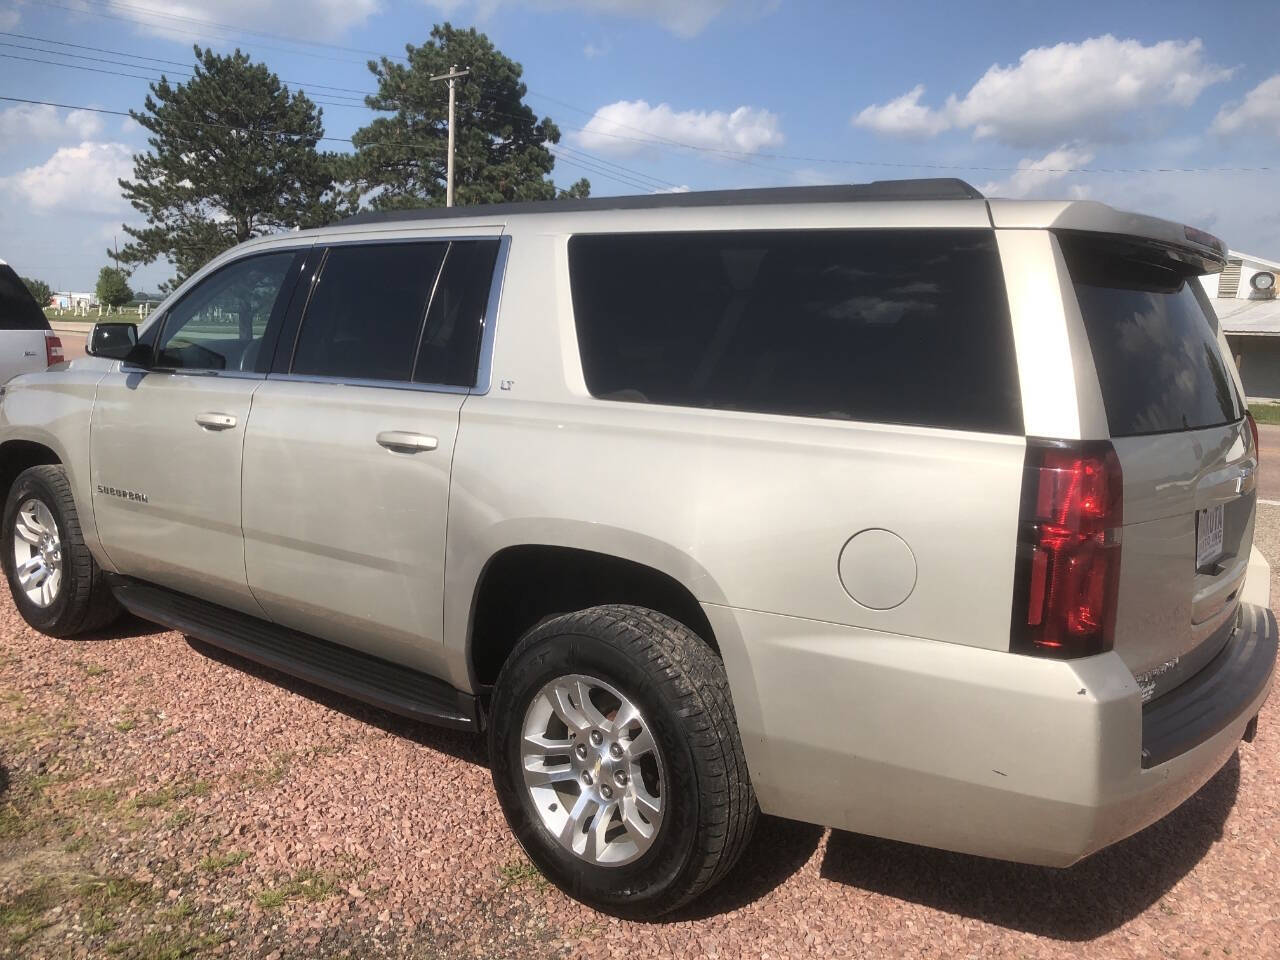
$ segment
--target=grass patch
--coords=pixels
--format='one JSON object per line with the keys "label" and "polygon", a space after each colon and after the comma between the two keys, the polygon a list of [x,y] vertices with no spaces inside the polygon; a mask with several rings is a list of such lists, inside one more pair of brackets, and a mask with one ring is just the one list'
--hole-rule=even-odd
{"label": "grass patch", "polygon": [[250,853],[246,851],[232,851],[225,854],[212,854],[203,858],[199,864],[200,869],[210,872],[218,872],[239,865],[250,857]]}
{"label": "grass patch", "polygon": [[118,732],[126,733],[136,728],[137,724],[135,720],[131,718],[125,718],[111,724]]}
{"label": "grass patch", "polygon": [[529,884],[539,888],[545,887],[548,882],[536,867],[526,860],[521,859],[512,861],[502,866],[499,872],[501,889]]}
{"label": "grass patch", "polygon": [[211,789],[207,781],[198,780],[188,784],[172,784],[157,790],[139,794],[130,801],[130,808],[135,810],[164,808],[176,801],[193,797],[206,797]]}
{"label": "grass patch", "polygon": [[154,930],[138,938],[110,943],[106,949],[106,955],[123,960],[182,960],[200,953],[223,942],[226,938],[223,934]]}
{"label": "grass patch", "polygon": [[193,915],[196,911],[189,901],[180,899],[173,907],[160,911],[157,915],[157,920],[161,923],[176,923]]}
{"label": "grass patch", "polygon": [[119,802],[119,787],[100,787],[84,788],[73,791],[70,795],[70,800],[75,806],[85,808],[96,813],[108,813],[114,810]]}
{"label": "grass patch", "polygon": [[80,884],[76,890],[82,905],[80,913],[86,931],[95,937],[104,935],[118,927],[117,914],[138,902],[150,902],[156,898],[151,886],[127,878],[109,877],[86,881]]}
{"label": "grass patch", "polygon": [[56,880],[47,878],[39,881],[0,906],[0,930],[7,934],[11,944],[20,945],[49,924],[41,919],[44,914],[58,904],[61,898],[61,886]]}
{"label": "grass patch", "polygon": [[338,888],[338,879],[334,874],[311,870],[303,870],[280,886],[264,889],[256,898],[257,905],[265,910],[277,909],[290,900],[301,899],[312,902],[319,902],[335,894]]}
{"label": "grass patch", "polygon": [[1280,404],[1264,403],[1253,403],[1248,406],[1257,423],[1274,424],[1280,424]]}
{"label": "grass patch", "polygon": [[76,889],[76,893],[83,903],[91,909],[111,911],[130,905],[138,901],[147,901],[154,900],[156,894],[150,885],[125,877],[105,877],[82,882]]}
{"label": "grass patch", "polygon": [[286,751],[273,754],[269,766],[252,768],[245,771],[238,776],[241,782],[249,786],[265,787],[279,783],[286,775],[295,756],[293,752]]}
{"label": "grass patch", "polygon": [[193,819],[193,815],[190,810],[184,807],[180,807],[166,820],[164,825],[169,828],[175,830],[180,829],[185,826]]}

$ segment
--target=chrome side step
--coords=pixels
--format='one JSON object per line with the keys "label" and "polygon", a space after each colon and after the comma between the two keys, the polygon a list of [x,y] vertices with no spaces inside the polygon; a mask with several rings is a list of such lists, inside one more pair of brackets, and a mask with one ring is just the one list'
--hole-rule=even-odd
{"label": "chrome side step", "polygon": [[108,575],[114,592],[121,605],[140,618],[166,626],[257,663],[411,719],[458,729],[479,729],[476,699],[427,674],[220,606],[130,578]]}

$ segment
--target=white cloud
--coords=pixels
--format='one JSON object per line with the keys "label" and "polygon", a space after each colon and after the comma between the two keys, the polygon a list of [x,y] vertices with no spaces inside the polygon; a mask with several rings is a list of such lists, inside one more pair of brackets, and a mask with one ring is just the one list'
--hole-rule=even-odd
{"label": "white cloud", "polygon": [[542,10],[572,9],[584,12],[654,20],[673,34],[685,38],[697,35],[719,16],[734,16],[737,20],[752,19],[773,12],[782,0],[424,0],[427,4],[447,15],[455,15],[460,11],[480,20],[490,18],[502,5],[519,4]]}
{"label": "white cloud", "polygon": [[191,19],[242,28],[272,29],[307,39],[336,39],[351,27],[363,24],[369,17],[381,10],[381,0],[183,0],[177,3],[139,2],[135,0],[108,0],[112,12],[137,23],[148,31],[190,44]]}
{"label": "white cloud", "polygon": [[939,109],[920,104],[921,86],[886,104],[870,106],[853,117],[853,124],[895,136],[931,136],[948,129],[970,129],[975,138],[988,138],[1017,147],[1047,147],[1068,139],[1092,142],[1114,142],[1129,139],[1147,111],[1164,106],[1187,107],[1209,86],[1227,80],[1233,72],[1205,61],[1201,40],[1163,41],[1147,45],[1106,35],[1079,42],[1027,50],[1013,66],[992,65],[962,97],[952,93]]}
{"label": "white cloud", "polygon": [[[1064,145],[1035,160],[1029,158],[1019,161],[1017,170],[1007,180],[988,183],[979,188],[984,195],[1011,198],[1020,198],[1044,194],[1044,188],[1068,176],[1074,169],[1086,166],[1094,159],[1094,153],[1086,149]],[[1088,188],[1075,187],[1072,193],[1072,199],[1084,199]]]}
{"label": "white cloud", "polygon": [[78,145],[59,148],[46,162],[0,179],[0,189],[15,199],[25,202],[32,212],[39,214],[63,211],[73,211],[85,214],[108,215],[127,212],[130,208],[122,196],[117,179],[132,176],[132,150],[123,143],[85,141]]}
{"label": "white cloud", "polygon": [[871,129],[880,134],[903,137],[923,137],[934,136],[951,126],[951,122],[939,111],[935,111],[918,103],[925,90],[924,85],[917,85],[907,93],[882,105],[867,106],[852,119],[855,125]]}
{"label": "white cloud", "polygon": [[51,106],[31,104],[19,104],[0,111],[0,150],[7,146],[32,140],[63,139],[85,140],[96,136],[102,129],[103,125],[99,115],[83,110],[62,111]]}
{"label": "white cloud", "polygon": [[1276,74],[1261,83],[1248,92],[1242,102],[1225,105],[1217,114],[1212,126],[1214,132],[1224,134],[1240,132],[1247,133],[1266,133],[1280,138],[1280,74]]}
{"label": "white cloud", "polygon": [[587,149],[618,154],[637,153],[647,148],[643,140],[672,141],[700,148],[754,153],[764,148],[780,145],[783,141],[776,115],[764,109],[742,106],[732,111],[677,111],[665,103],[652,106],[643,100],[614,102],[597,110],[582,131],[572,135],[577,144]]}
{"label": "white cloud", "polygon": [[583,50],[584,56],[589,59],[593,59],[605,56],[609,52],[610,48],[607,42],[598,44],[589,40],[585,45]]}
{"label": "white cloud", "polygon": [[19,24],[21,17],[19,10],[15,7],[0,9],[0,30],[11,30]]}
{"label": "white cloud", "polygon": [[679,185],[675,186],[662,188],[651,191],[655,194],[679,194],[691,192],[692,188],[687,185]]}

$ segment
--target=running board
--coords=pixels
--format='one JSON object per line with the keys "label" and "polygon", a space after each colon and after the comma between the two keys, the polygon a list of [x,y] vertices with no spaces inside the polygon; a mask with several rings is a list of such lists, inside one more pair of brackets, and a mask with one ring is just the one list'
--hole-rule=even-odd
{"label": "running board", "polygon": [[430,675],[180,593],[118,575],[107,575],[119,604],[137,616],[173,629],[270,668],[411,719],[458,729],[478,729],[476,699]]}

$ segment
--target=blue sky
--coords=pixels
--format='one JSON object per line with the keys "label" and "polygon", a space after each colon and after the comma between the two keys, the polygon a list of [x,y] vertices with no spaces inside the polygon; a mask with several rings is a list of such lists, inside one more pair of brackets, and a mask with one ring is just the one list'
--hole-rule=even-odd
{"label": "blue sky", "polygon": [[[1095,199],[1196,224],[1220,235],[1234,248],[1280,259],[1280,51],[1270,3],[1130,3],[825,3],[796,0],[183,0],[0,0],[0,95],[121,111],[141,104],[147,81],[72,68],[69,64],[148,76],[165,66],[141,57],[189,63],[193,42],[247,51],[322,101],[328,135],[346,137],[373,116],[314,85],[372,91],[363,51],[401,53],[406,42],[422,43],[434,21],[475,24],[524,68],[532,107],[560,123],[566,148],[554,176],[562,185],[587,175],[597,193],[860,181],[906,176],[958,175],[995,195]],[[0,257],[60,288],[88,289],[121,222],[133,221],[113,182],[131,171],[130,154],[146,147],[140,129],[121,117],[0,101]],[[150,288],[169,274],[163,263],[137,271],[134,286]],[[1141,172],[1164,168],[1226,168],[1199,172]]]}

